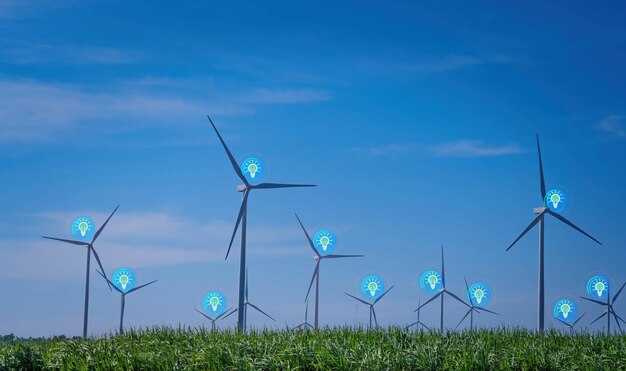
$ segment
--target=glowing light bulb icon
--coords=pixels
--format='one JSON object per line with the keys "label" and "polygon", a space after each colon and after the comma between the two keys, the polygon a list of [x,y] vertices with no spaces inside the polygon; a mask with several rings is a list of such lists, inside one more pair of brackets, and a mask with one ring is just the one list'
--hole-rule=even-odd
{"label": "glowing light bulb icon", "polygon": [[224,296],[219,292],[210,292],[203,298],[202,305],[205,311],[214,315],[219,315],[225,311],[227,307],[226,300]]}
{"label": "glowing light bulb icon", "polygon": [[559,194],[555,193],[550,197],[550,201],[555,209],[558,208],[558,205],[561,201],[561,197]]}
{"label": "glowing light bulb icon", "polygon": [[251,180],[257,180],[262,177],[264,168],[263,163],[260,159],[252,157],[247,159],[242,163],[241,167],[241,171]]}
{"label": "glowing light bulb icon", "polygon": [[377,290],[378,292],[378,284],[375,282],[370,282],[367,286],[371,296],[375,296],[376,292]]}
{"label": "glowing light bulb icon", "polygon": [[438,281],[438,279],[436,275],[430,275],[428,278],[428,283],[429,283],[432,290],[434,290],[436,285]]}
{"label": "glowing light bulb icon", "polygon": [[571,310],[570,304],[564,303],[562,304],[561,305],[560,310],[564,318],[567,319],[568,316]]}
{"label": "glowing light bulb icon", "polygon": [[217,307],[219,304],[219,298],[215,297],[212,297],[210,300],[210,304],[213,310],[213,311],[217,311]]}
{"label": "glowing light bulb icon", "polygon": [[250,174],[251,178],[255,178],[256,174],[258,170],[258,166],[254,163],[252,163],[248,165],[248,171]]}
{"label": "glowing light bulb icon", "polygon": [[479,289],[478,289],[474,291],[474,295],[476,299],[478,304],[481,304],[481,302],[484,296],[484,294],[483,290]]}
{"label": "glowing light bulb icon", "polygon": [[85,217],[81,217],[73,220],[71,231],[73,236],[80,239],[84,240],[88,239],[93,236],[95,229],[93,221],[90,219]]}
{"label": "glowing light bulb icon", "polygon": [[558,212],[560,213],[565,211],[568,207],[570,199],[567,193],[560,189],[551,189],[546,193],[544,202],[547,207],[552,211]]}
{"label": "glowing light bulb icon", "polygon": [[320,230],[314,235],[313,240],[315,246],[319,253],[326,254],[332,253],[336,246],[336,241],[337,241],[336,237],[332,231],[326,230]]}
{"label": "glowing light bulb icon", "polygon": [[574,302],[568,299],[562,299],[557,301],[554,307],[554,316],[556,319],[570,323],[575,320],[577,314],[577,310],[576,306]]}
{"label": "glowing light bulb icon", "polygon": [[383,293],[384,289],[384,284],[383,280],[379,277],[375,275],[371,275],[364,278],[361,283],[361,292],[363,296],[368,299],[375,299],[379,297]]}
{"label": "glowing light bulb icon", "polygon": [[586,286],[587,290],[587,294],[595,297],[597,295],[598,298],[603,298],[608,295],[609,287],[609,280],[604,276],[600,275],[596,275],[589,279]]}
{"label": "glowing light bulb icon", "polygon": [[603,282],[596,282],[595,286],[594,284],[594,289],[597,293],[598,297],[601,297],[603,293],[604,289],[605,291],[605,286]]}
{"label": "glowing light bulb icon", "polygon": [[122,289],[125,290],[126,290],[126,287],[129,281],[129,277],[126,275],[122,275],[119,277],[119,281],[122,286]]}
{"label": "glowing light bulb icon", "polygon": [[85,237],[88,227],[88,223],[84,221],[83,221],[79,223],[78,227],[82,237]]}

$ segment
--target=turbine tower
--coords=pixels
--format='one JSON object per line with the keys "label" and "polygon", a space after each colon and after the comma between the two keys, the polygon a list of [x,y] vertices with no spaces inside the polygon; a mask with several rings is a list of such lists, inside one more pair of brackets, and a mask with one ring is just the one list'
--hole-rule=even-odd
{"label": "turbine tower", "polygon": [[539,163],[540,183],[540,193],[545,206],[533,209],[534,214],[539,214],[518,237],[511,244],[505,251],[508,251],[527,233],[536,225],[539,224],[539,256],[538,289],[538,331],[544,331],[544,306],[545,302],[544,281],[544,245],[545,223],[545,216],[549,215],[571,227],[601,245],[599,241],[575,225],[564,217],[546,207],[545,199],[547,194],[543,169],[539,138],[537,133],[537,143]]}
{"label": "turbine tower", "polygon": [[574,332],[574,327],[586,314],[587,313],[583,313],[582,315],[571,324],[564,321],[559,318],[555,318],[561,323],[569,328],[571,334],[575,333]]}
{"label": "turbine tower", "polygon": [[372,326],[372,316],[373,318],[376,326],[378,326],[377,321],[376,315],[374,307],[376,303],[380,301],[389,291],[395,287],[395,285],[393,285],[382,294],[381,295],[381,296],[376,299],[371,303],[369,303],[365,301],[350,294],[346,293],[345,294],[354,299],[368,306],[369,306],[369,327],[371,330]]}
{"label": "turbine tower", "polygon": [[[245,287],[245,298],[243,308],[244,313],[245,311],[244,319],[245,319],[242,330],[245,334],[246,329],[247,319],[247,310],[248,306],[249,306],[256,310],[270,319],[275,322],[276,320],[248,300],[248,277],[247,270],[246,268]],[[238,312],[239,310],[238,308],[234,308],[234,309],[222,318],[225,319],[234,313]]]}
{"label": "turbine tower", "polygon": [[[422,322],[421,323],[420,316],[420,312],[422,311],[418,308],[417,313],[417,321],[407,326],[407,329],[411,328],[412,326],[416,326],[416,330],[419,330],[419,327],[420,325],[424,327],[429,331],[430,331],[430,328]],[[418,299],[418,307],[421,305],[421,299]]]}
{"label": "turbine tower", "polygon": [[97,272],[106,281],[108,285],[113,287],[121,296],[121,304],[120,319],[119,330],[120,334],[123,333],[123,325],[125,305],[125,296],[142,288],[157,282],[157,280],[155,280],[137,287],[132,288],[127,291],[119,288],[116,283],[107,278],[103,272],[97,270]]}
{"label": "turbine tower", "polygon": [[619,296],[626,285],[626,282],[625,282],[611,300],[610,295],[607,294],[607,301],[603,302],[598,300],[586,298],[581,296],[582,299],[604,306],[606,309],[604,313],[590,323],[590,325],[596,322],[602,318],[602,317],[607,316],[607,333],[610,334],[611,332],[611,325],[610,318],[612,314],[616,322],[621,333],[624,333],[621,327],[620,321],[626,325],[626,322],[615,312],[614,308],[614,304],[616,300]]}
{"label": "turbine tower", "polygon": [[[104,269],[97,253],[94,247],[95,242],[106,226],[113,215],[119,207],[119,204],[106,220],[104,224],[97,230],[90,242],[57,238],[43,236],[41,238],[59,241],[75,245],[83,246],[87,247],[86,279],[85,290],[84,311],[83,334],[83,338],[87,338],[88,322],[89,296],[90,268],[90,259],[92,252],[100,269],[104,272]],[[109,289],[111,290],[111,286],[107,278],[107,284],[109,285]]]}
{"label": "turbine tower", "polygon": [[416,312],[425,306],[439,297],[441,298],[440,307],[440,332],[443,333],[444,327],[444,298],[445,294],[450,295],[450,296],[469,308],[472,308],[457,296],[451,292],[446,289],[445,268],[444,261],[444,257],[443,244],[441,247],[441,264],[442,270],[441,274],[442,278],[441,281],[442,285],[442,289],[430,299],[413,311]]}
{"label": "turbine tower", "polygon": [[362,257],[365,255],[341,255],[333,254],[323,255],[319,253],[318,249],[316,249],[314,244],[309,234],[303,225],[300,219],[296,213],[295,215],[304,233],[311,248],[315,254],[313,258],[316,262],[316,264],[310,283],[306,296],[305,301],[308,301],[309,294],[314,281],[316,282],[315,297],[314,324],[314,328],[318,330],[319,308],[319,284],[320,268],[320,264],[323,259],[348,258],[355,257]]}
{"label": "turbine tower", "polygon": [[243,198],[235,226],[229,244],[225,259],[227,259],[240,223],[241,225],[241,245],[239,277],[238,318],[237,324],[238,330],[243,331],[245,327],[245,315],[244,304],[245,306],[244,292],[246,289],[245,279],[246,263],[246,231],[247,209],[248,196],[252,190],[259,189],[293,188],[296,187],[313,187],[316,185],[284,184],[270,183],[252,184],[247,180],[231,152],[224,141],[216,127],[209,116],[207,115],[208,119],[216,133],[227,155],[236,174],[244,184],[237,187],[237,191],[243,193]]}
{"label": "turbine tower", "polygon": [[467,317],[470,316],[470,330],[474,329],[473,328],[473,316],[474,312],[479,313],[483,311],[497,315],[499,315],[500,314],[495,312],[484,308],[475,306],[472,298],[470,292],[468,283],[465,277],[464,278],[467,292],[467,296],[470,307],[463,318],[460,321],[457,326],[457,329]]}
{"label": "turbine tower", "polygon": [[306,330],[310,328],[314,328],[314,326],[309,323],[308,320],[308,300],[306,300],[305,303],[306,303],[305,316],[305,321],[294,328],[297,329],[303,328]]}

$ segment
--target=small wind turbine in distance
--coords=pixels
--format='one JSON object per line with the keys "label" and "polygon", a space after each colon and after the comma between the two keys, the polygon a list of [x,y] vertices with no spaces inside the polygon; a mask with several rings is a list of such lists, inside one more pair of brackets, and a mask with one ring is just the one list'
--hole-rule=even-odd
{"label": "small wind turbine in distance", "polygon": [[575,333],[574,332],[574,328],[579,321],[587,314],[585,313],[582,314],[582,315],[573,322],[571,323],[566,322],[559,318],[556,318],[557,320],[558,321],[564,325],[569,328],[571,334]]}
{"label": "small wind turbine in distance", "polygon": [[123,334],[123,325],[125,306],[125,296],[158,281],[156,280],[136,287],[136,275],[131,269],[125,268],[120,268],[113,273],[110,281],[103,272],[97,270],[101,277],[106,280],[108,284],[112,286],[121,296],[121,307],[120,314],[119,333]]}
{"label": "small wind turbine in distance", "polygon": [[[498,315],[500,315],[497,313],[484,308],[490,301],[492,293],[491,289],[485,284],[480,282],[474,283],[470,286],[469,286],[466,278],[464,277],[467,293],[467,297],[470,307],[463,318],[460,321],[457,326],[457,329],[467,317],[470,316],[470,332],[473,328],[473,316],[474,312],[479,313],[482,311]],[[476,300],[477,305],[473,304]]]}
{"label": "small wind turbine in distance", "polygon": [[555,302],[553,312],[554,318],[561,323],[569,327],[571,333],[573,332],[573,328],[584,315],[584,314],[576,320],[578,313],[578,307],[576,303],[568,298],[562,298]]}
{"label": "small wind turbine in distance", "polygon": [[418,300],[417,321],[407,326],[407,329],[411,328],[412,326],[416,326],[416,330],[419,331],[419,327],[420,325],[425,328],[428,330],[426,331],[430,331],[430,328],[422,322],[421,322],[420,318],[420,314],[421,310],[420,311],[419,307],[421,304],[421,299],[418,299]]}
{"label": "small wind turbine in distance", "polygon": [[587,285],[587,291],[590,295],[595,290],[600,298],[606,297],[606,302],[601,301],[584,297],[580,297],[583,299],[605,307],[606,308],[603,314],[602,314],[589,324],[593,324],[605,316],[607,316],[607,334],[611,334],[611,323],[610,319],[612,314],[617,324],[621,334],[624,333],[619,322],[626,324],[626,322],[615,312],[614,303],[619,296],[626,285],[626,281],[613,297],[611,300],[610,295],[610,288],[608,280],[606,277],[596,276],[590,279]]}
{"label": "small wind turbine in distance", "polygon": [[[94,247],[95,242],[106,226],[113,215],[119,207],[119,204],[106,220],[104,224],[94,233],[93,232],[94,226],[92,221],[87,218],[80,218],[75,220],[72,227],[72,234],[80,238],[87,239],[93,234],[92,238],[90,242],[78,240],[73,240],[50,237],[43,236],[41,238],[59,241],[75,245],[83,246],[87,246],[86,282],[85,287],[84,313],[83,332],[83,338],[87,338],[88,324],[89,294],[90,270],[90,259],[92,252],[101,271],[104,271],[101,261]],[[107,278],[107,284],[109,285],[109,289],[111,290],[111,286]]]}
{"label": "small wind turbine in distance", "polygon": [[[537,144],[539,161],[540,183],[540,193],[545,206],[533,209],[533,212],[538,215],[518,237],[510,245],[505,251],[508,251],[527,233],[536,225],[539,224],[539,250],[538,305],[538,330],[543,332],[544,328],[545,290],[544,292],[544,242],[545,224],[544,220],[546,214],[552,216],[562,222],[583,234],[597,243],[602,245],[599,241],[578,227],[561,215],[558,214],[559,210],[566,205],[567,200],[563,198],[559,190],[551,190],[549,193],[546,189],[538,133],[537,136]],[[551,205],[554,210],[551,210]]]}
{"label": "small wind turbine in distance", "polygon": [[[247,270],[246,268],[245,287],[245,294],[244,309],[243,309],[246,313],[244,317],[245,321],[244,321],[242,330],[245,334],[246,331],[247,319],[247,310],[248,306],[249,306],[256,310],[270,319],[276,323],[276,320],[248,300],[248,277]],[[235,308],[222,318],[224,319],[235,313],[238,312],[239,308]]]}
{"label": "small wind turbine in distance", "polygon": [[[199,310],[195,308],[193,309],[203,316],[211,321],[211,330],[214,331],[216,330],[216,321],[220,319],[229,315],[227,307],[227,302],[223,294],[217,291],[213,291],[204,296],[202,303],[202,306],[205,312]],[[208,313],[216,317],[215,318],[211,317]]]}
{"label": "small wind turbine in distance", "polygon": [[297,329],[303,329],[308,330],[309,328],[313,329],[314,327],[313,325],[308,322],[308,300],[305,301],[306,306],[305,313],[305,321],[294,328]]}
{"label": "small wind turbine in distance", "polygon": [[[244,184],[237,187],[237,191],[243,193],[243,198],[235,226],[229,244],[225,259],[227,259],[240,223],[241,225],[241,243],[240,262],[239,277],[238,318],[237,325],[239,331],[243,331],[245,327],[245,311],[243,307],[245,303],[244,294],[244,290],[248,290],[245,284],[246,260],[246,236],[247,202],[250,191],[257,189],[270,189],[285,188],[308,187],[315,187],[315,185],[266,183],[256,184],[251,184],[255,179],[259,179],[265,172],[264,168],[260,162],[256,161],[258,159],[247,159],[240,167],[214,124],[208,114],[207,117],[218,137],[227,155],[236,174]],[[244,171],[250,178],[250,182],[244,174]]]}
{"label": "small wind turbine in distance", "polygon": [[350,297],[368,306],[369,306],[369,328],[372,329],[372,318],[373,318],[375,325],[378,326],[376,314],[374,306],[378,302],[392,289],[396,286],[394,285],[385,291],[384,290],[384,285],[383,281],[378,277],[373,275],[367,277],[362,281],[361,286],[361,291],[365,296],[365,292],[369,292],[371,297],[376,299],[371,303],[356,297],[350,294],[346,293],[345,294]]}
{"label": "small wind turbine in distance", "polygon": [[[345,255],[329,254],[334,250],[336,242],[336,238],[332,232],[324,230],[318,232],[312,240],[297,214],[295,215],[304,233],[311,248],[315,254],[313,258],[316,262],[315,267],[305,299],[307,301],[314,281],[316,282],[314,320],[314,328],[318,330],[319,308],[319,296],[320,264],[323,259],[348,258],[355,257],[362,257],[365,255]],[[320,254],[320,249],[322,250]]]}
{"label": "small wind turbine in distance", "polygon": [[426,292],[432,292],[430,293],[438,292],[434,296],[413,311],[416,312],[439,297],[441,298],[440,317],[440,332],[443,333],[444,329],[444,298],[445,294],[450,295],[450,296],[469,308],[472,308],[457,296],[446,289],[444,257],[443,244],[441,247],[441,274],[435,271],[427,271],[420,277],[420,286],[425,289]]}

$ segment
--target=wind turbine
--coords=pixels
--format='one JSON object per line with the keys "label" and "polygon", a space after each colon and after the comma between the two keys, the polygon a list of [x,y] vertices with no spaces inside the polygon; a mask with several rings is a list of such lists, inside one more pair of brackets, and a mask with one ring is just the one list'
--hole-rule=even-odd
{"label": "wind turbine", "polygon": [[427,329],[429,332],[430,330],[430,328],[422,322],[420,320],[420,313],[421,311],[419,307],[421,304],[421,299],[418,299],[418,300],[417,321],[407,326],[407,329],[413,326],[416,326],[416,330],[419,330],[419,326],[421,325]]}
{"label": "wind turbine", "polygon": [[314,328],[314,326],[309,323],[308,322],[308,300],[306,300],[305,303],[306,303],[305,316],[305,322],[302,323],[295,327],[295,329],[297,329],[304,328],[305,330],[310,328]]}
{"label": "wind turbine", "polygon": [[545,204],[545,199],[547,194],[543,170],[539,138],[537,133],[537,144],[539,161],[540,183],[540,192],[544,205],[543,207],[533,208],[533,213],[538,215],[518,237],[511,244],[505,251],[508,251],[528,232],[537,224],[539,224],[539,256],[538,291],[538,327],[539,331],[544,331],[544,305],[545,301],[544,282],[544,245],[545,223],[545,216],[550,215],[588,237],[597,243],[602,245],[599,241],[575,225],[564,217],[549,209]]}
{"label": "wind turbine", "polygon": [[439,297],[441,298],[440,311],[440,332],[443,333],[444,327],[444,298],[445,294],[450,295],[450,296],[469,308],[472,308],[457,296],[451,292],[446,289],[445,268],[444,261],[444,257],[443,244],[441,247],[441,265],[442,269],[441,276],[441,281],[442,287],[440,291],[423,304],[418,307],[414,312],[416,312],[433,301]]}
{"label": "wind turbine", "polygon": [[119,332],[123,334],[123,324],[125,305],[125,296],[142,288],[157,282],[157,280],[152,281],[148,283],[132,288],[127,291],[124,290],[123,286],[121,290],[116,283],[107,278],[103,272],[97,270],[101,277],[106,280],[110,287],[112,286],[121,296],[121,304]]}
{"label": "wind turbine", "polygon": [[556,318],[557,320],[570,329],[570,333],[573,333],[574,331],[574,327],[586,314],[587,313],[583,313],[581,316],[572,323],[571,324],[564,321],[559,318]]}
{"label": "wind turbine", "polygon": [[333,254],[323,255],[319,253],[318,249],[315,248],[315,245],[307,231],[303,225],[300,219],[296,213],[295,215],[304,233],[311,248],[315,254],[313,258],[316,262],[316,264],[310,283],[305,300],[308,301],[309,294],[314,281],[316,282],[315,299],[314,324],[314,328],[318,330],[319,306],[319,284],[320,268],[320,264],[323,259],[348,258],[355,257],[362,257],[365,255],[341,255]]}
{"label": "wind turbine", "polygon": [[457,326],[457,329],[461,324],[468,316],[469,314],[470,318],[470,330],[474,329],[473,328],[473,316],[474,312],[479,313],[483,311],[497,315],[499,315],[500,314],[489,310],[482,307],[476,306],[475,307],[474,302],[471,296],[469,286],[467,281],[465,277],[464,278],[467,292],[467,296],[470,307],[463,318],[460,321]]}
{"label": "wind turbine", "polygon": [[[247,319],[247,310],[248,306],[250,306],[276,323],[276,320],[248,300],[248,276],[246,268],[245,285],[245,299],[243,307],[243,311],[245,312],[244,321],[242,330],[245,334]],[[223,320],[239,310],[238,308],[234,308],[234,309],[223,317]]]}
{"label": "wind turbine", "polygon": [[194,310],[203,316],[211,321],[211,330],[214,331],[216,330],[216,326],[215,322],[221,318],[229,315],[230,314],[231,314],[228,310],[219,315],[214,319],[208,315],[201,311],[195,308],[194,309]]}
{"label": "wind turbine", "polygon": [[350,294],[346,293],[345,294],[354,299],[368,306],[369,306],[369,327],[371,330],[372,326],[372,315],[376,326],[378,326],[377,321],[376,315],[374,307],[376,303],[382,299],[389,291],[395,287],[395,285],[393,285],[371,303],[369,303],[365,301]]}
{"label": "wind turbine", "polygon": [[611,300],[610,295],[607,294],[607,301],[603,302],[598,300],[586,298],[581,296],[582,299],[604,306],[606,309],[604,313],[590,323],[590,325],[596,322],[602,318],[602,317],[607,316],[607,333],[609,334],[611,333],[610,326],[611,325],[610,318],[611,314],[613,315],[616,322],[621,333],[624,333],[621,327],[620,322],[626,323],[615,311],[613,306],[616,300],[619,296],[626,285],[626,282],[625,282]]}
{"label": "wind turbine", "polygon": [[245,315],[244,304],[245,306],[244,291],[248,289],[245,284],[246,258],[246,232],[247,206],[248,198],[250,191],[257,189],[296,188],[294,187],[313,187],[316,185],[284,184],[272,183],[250,184],[244,175],[242,170],[238,165],[235,159],[209,116],[207,115],[208,119],[222,144],[226,153],[237,176],[241,179],[244,184],[237,187],[237,191],[243,193],[243,198],[235,226],[229,244],[225,259],[227,259],[240,223],[241,225],[241,247],[239,277],[238,318],[237,324],[240,332],[245,328]]}
{"label": "wind turbine", "polygon": [[[84,313],[83,334],[83,338],[87,338],[88,320],[89,296],[90,268],[90,259],[92,252],[100,269],[104,272],[104,269],[97,253],[93,245],[112,217],[119,207],[119,204],[106,220],[104,224],[97,230],[90,242],[57,238],[43,236],[41,238],[59,241],[75,245],[83,246],[87,247],[86,281],[85,288]],[[107,278],[107,283],[111,291],[111,286]]]}

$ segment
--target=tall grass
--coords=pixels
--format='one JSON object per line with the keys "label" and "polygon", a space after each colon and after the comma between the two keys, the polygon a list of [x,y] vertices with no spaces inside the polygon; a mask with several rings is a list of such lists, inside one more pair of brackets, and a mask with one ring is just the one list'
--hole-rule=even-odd
{"label": "tall grass", "polygon": [[402,370],[548,369],[561,370],[589,369],[608,370],[626,369],[626,336],[595,334],[564,335],[553,331],[542,334],[521,330],[496,329],[467,332],[452,332],[441,335],[436,333],[412,332],[398,328],[371,331],[349,328],[314,331],[255,331],[246,335],[234,332],[213,332],[202,329],[180,328],[154,328],[140,331],[131,330],[122,335],[110,335],[97,339],[56,339],[24,340],[16,339],[0,342],[0,369],[93,370],[109,369],[130,370],[204,370],[227,369],[245,370],[260,369],[300,369],[383,370],[387,369]]}

